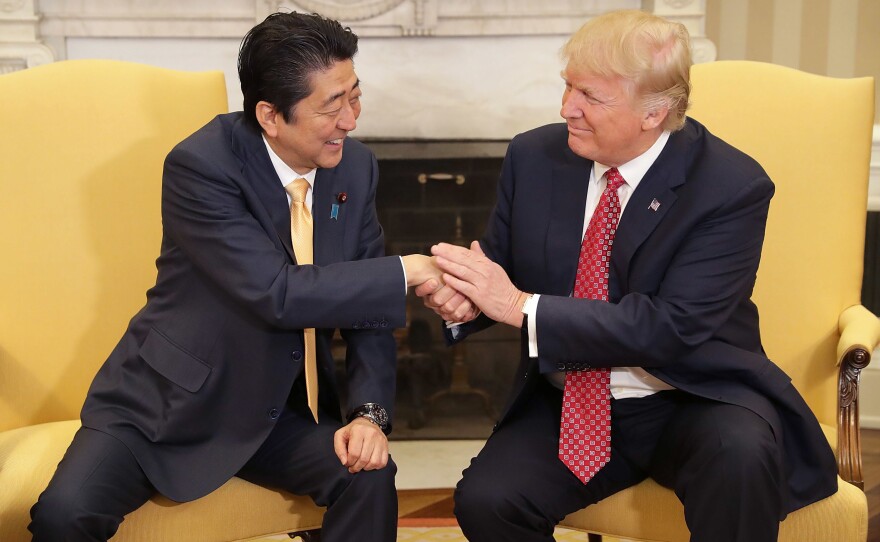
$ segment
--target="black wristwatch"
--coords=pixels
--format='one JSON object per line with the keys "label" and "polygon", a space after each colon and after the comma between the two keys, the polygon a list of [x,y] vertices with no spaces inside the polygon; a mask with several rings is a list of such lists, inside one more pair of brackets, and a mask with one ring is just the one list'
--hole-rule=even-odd
{"label": "black wristwatch", "polygon": [[376,403],[367,403],[353,409],[349,414],[348,419],[349,423],[355,419],[355,418],[362,417],[367,419],[378,426],[384,433],[387,433],[389,428],[389,420],[386,410]]}

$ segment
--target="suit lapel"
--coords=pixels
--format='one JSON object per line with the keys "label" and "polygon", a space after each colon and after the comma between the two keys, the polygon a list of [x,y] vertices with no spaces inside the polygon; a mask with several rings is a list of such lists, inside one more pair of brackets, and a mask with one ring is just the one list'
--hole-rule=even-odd
{"label": "suit lapel", "polygon": [[547,283],[547,293],[555,295],[569,295],[574,284],[582,239],[582,231],[590,171],[593,163],[575,155],[566,147],[566,161],[554,166],[552,176],[552,192],[550,204],[545,256],[545,268],[548,272]]}
{"label": "suit lapel", "polygon": [[239,119],[233,130],[233,151],[240,159],[242,163],[242,173],[248,183],[253,189],[269,218],[271,226],[292,262],[296,260],[292,249],[290,227],[290,208],[285,191],[272,164],[260,134],[255,133],[250,129]]}
{"label": "suit lapel", "polygon": [[686,167],[694,147],[689,127],[672,134],[663,150],[637,187],[627,204],[615,235],[611,259],[610,285],[612,299],[618,299],[624,294],[632,259],[638,249],[672,208],[677,198],[675,189],[685,182]]}
{"label": "suit lapel", "polygon": [[[347,215],[345,211],[345,204],[336,200],[339,193],[346,192],[346,180],[340,173],[340,167],[330,169],[318,169],[314,186],[312,210],[314,229],[314,262],[319,265],[325,265],[344,260],[343,245]],[[333,213],[333,205],[338,205],[338,209]]]}

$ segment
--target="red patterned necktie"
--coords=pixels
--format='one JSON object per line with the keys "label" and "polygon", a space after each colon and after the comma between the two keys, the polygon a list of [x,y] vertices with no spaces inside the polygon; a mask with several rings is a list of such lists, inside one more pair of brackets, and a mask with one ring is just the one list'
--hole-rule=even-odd
{"label": "red patterned necktie", "polygon": [[[566,375],[560,428],[559,459],[585,484],[610,460],[610,371],[607,367],[583,371],[568,371]],[[573,297],[608,301],[608,281],[611,250],[621,210],[617,189],[626,182],[615,167],[606,172],[607,185],[589,223],[582,242]]]}

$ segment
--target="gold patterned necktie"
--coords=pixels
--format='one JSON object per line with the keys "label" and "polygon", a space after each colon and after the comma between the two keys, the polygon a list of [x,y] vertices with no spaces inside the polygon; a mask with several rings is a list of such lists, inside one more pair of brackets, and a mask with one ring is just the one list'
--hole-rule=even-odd
{"label": "gold patterned necktie", "polygon": [[[311,212],[305,202],[307,193],[310,186],[307,180],[303,178],[298,178],[293,182],[287,185],[285,189],[291,198],[290,212],[291,216],[291,241],[298,265],[313,264],[313,224]],[[304,330],[305,354],[305,363],[304,367],[308,406],[317,424],[318,421],[318,385],[316,355],[315,328],[308,328]]]}

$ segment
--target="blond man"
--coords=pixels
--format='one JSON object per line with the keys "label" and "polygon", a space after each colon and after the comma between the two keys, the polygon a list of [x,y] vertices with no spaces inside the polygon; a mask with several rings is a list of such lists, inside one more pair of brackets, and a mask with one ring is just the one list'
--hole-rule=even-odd
{"label": "blond man", "polygon": [[448,330],[453,343],[498,322],[522,329],[522,361],[508,406],[487,444],[465,472],[455,492],[456,514],[469,541],[550,542],[555,526],[563,517],[650,477],[674,490],[683,503],[693,542],[767,542],[777,539],[778,522],[792,511],[832,494],[836,489],[834,458],[817,422],[784,373],[765,356],[760,339],[757,309],[750,299],[761,254],[765,225],[774,186],[759,164],[686,117],[691,59],[685,27],[639,11],[621,11],[595,18],[582,27],[564,47],[562,122],[520,134],[511,142],[500,179],[497,205],[484,237],[469,250],[441,243],[433,249],[447,285],[426,284],[416,290],[446,320],[466,319],[474,305],[482,311],[478,318]]}

